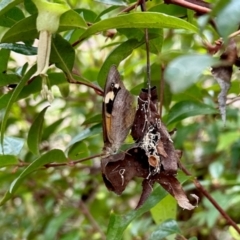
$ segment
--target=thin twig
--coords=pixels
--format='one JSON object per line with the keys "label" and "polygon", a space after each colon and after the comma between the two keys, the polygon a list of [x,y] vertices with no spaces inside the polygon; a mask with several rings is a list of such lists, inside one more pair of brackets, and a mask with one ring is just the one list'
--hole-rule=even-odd
{"label": "thin twig", "polygon": [[101,235],[101,239],[106,239],[106,237],[102,230],[101,229],[98,225],[93,216],[92,216],[84,202],[81,199],[79,202],[79,206],[81,209],[83,214],[84,214],[91,224],[92,227],[94,231],[99,233]]}
{"label": "thin twig", "polygon": [[[232,100],[227,103],[226,104],[226,105],[230,105],[235,102],[238,101],[240,101],[240,96],[238,96],[232,99]],[[227,100],[229,100],[228,98]]]}
{"label": "thin twig", "polygon": [[[148,91],[150,97],[151,91],[151,75],[150,62],[149,45],[149,37],[148,30],[149,29],[145,28],[145,36],[146,52],[146,62],[147,66],[146,67],[147,75]],[[144,12],[146,12],[146,5],[145,0],[143,0],[141,4],[141,10]]]}
{"label": "thin twig", "polygon": [[[226,220],[229,224],[230,225],[240,234],[240,228],[238,226],[230,217],[219,205],[212,197],[207,191],[200,183],[196,178],[193,181],[194,184],[197,189],[206,197],[219,212]],[[182,171],[187,175],[189,176],[193,176],[192,175],[183,165],[179,160],[179,166]]]}
{"label": "thin twig", "polygon": [[131,10],[135,9],[140,5],[142,4],[142,0],[138,0],[136,3],[131,6],[126,8],[122,10],[119,14],[126,12],[126,13],[131,11]]}
{"label": "thin twig", "polygon": [[[149,45],[149,38],[148,29],[146,28],[144,29],[145,33],[145,38],[146,54],[146,73],[147,79],[148,95],[148,108],[147,112],[148,114],[148,118],[150,117],[149,114],[151,113],[150,109],[151,93],[151,75],[150,62]],[[141,8],[142,12],[146,12],[146,4],[145,0],[142,0],[141,4]]]}
{"label": "thin twig", "polygon": [[211,12],[211,10],[208,6],[207,8],[207,3],[206,6],[202,6],[200,2],[196,1],[192,1],[188,0],[189,1],[181,0],[165,0],[163,1],[167,4],[173,4],[184,7],[188,8],[202,14]]}
{"label": "thin twig", "polygon": [[70,76],[67,76],[67,79],[69,83],[84,85],[93,89],[98,95],[103,96],[104,93],[102,89],[96,85],[94,84],[81,81],[79,81],[75,79],[74,78],[72,75],[68,75]]}
{"label": "thin twig", "polygon": [[72,162],[75,164],[89,160],[93,158],[100,157],[104,156],[104,153],[100,153],[102,154],[98,154],[88,157],[78,160]]}
{"label": "thin twig", "polygon": [[161,72],[160,87],[160,102],[159,111],[160,119],[162,119],[162,110],[163,106],[164,92],[164,87],[165,83],[164,78],[164,67],[162,64],[161,68]]}
{"label": "thin twig", "polygon": [[237,31],[229,35],[228,38],[232,38],[237,36],[240,35],[240,30]]}
{"label": "thin twig", "polygon": [[68,165],[69,166],[73,166],[79,163],[92,159],[92,158],[101,157],[105,154],[102,153],[100,154],[98,154],[88,157],[78,160],[74,161],[70,160],[69,162],[65,163],[54,163],[43,165],[47,168],[52,167],[64,166]]}
{"label": "thin twig", "polygon": [[[74,160],[66,159],[69,161],[65,163],[54,163],[45,164],[44,167],[47,168],[53,167],[66,166],[73,166],[79,163],[90,160],[97,157],[101,157],[105,155],[102,153],[100,154],[93,155],[89,157],[88,157],[73,161]],[[19,164],[13,166],[20,167],[28,166],[32,163],[27,163],[22,161],[22,160],[19,159]],[[54,160],[52,161],[54,162]]]}

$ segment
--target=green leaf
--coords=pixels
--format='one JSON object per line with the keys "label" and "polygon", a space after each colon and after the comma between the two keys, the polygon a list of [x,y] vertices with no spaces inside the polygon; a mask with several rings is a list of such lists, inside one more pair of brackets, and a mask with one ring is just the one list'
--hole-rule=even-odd
{"label": "green leaf", "polygon": [[39,155],[39,145],[41,140],[43,125],[44,121],[44,117],[45,113],[49,106],[47,106],[41,111],[34,121],[29,131],[27,141],[29,149],[33,154],[38,155]]}
{"label": "green leaf", "polygon": [[19,67],[17,72],[21,75],[19,76],[23,76],[26,72],[29,66],[28,62],[26,62],[21,66]]}
{"label": "green leaf", "polygon": [[193,40],[194,36],[193,35],[195,34],[191,34],[185,33],[187,34],[181,34],[181,44],[180,49],[183,51],[188,52],[192,47]]}
{"label": "green leaf", "polygon": [[201,86],[198,86],[198,84],[195,84],[191,86],[185,91],[180,93],[177,93],[173,94],[173,101],[177,102],[186,100],[195,101],[199,101],[199,99],[203,99],[204,95],[204,91],[202,90]]}
{"label": "green leaf", "polygon": [[[163,41],[163,29],[148,29],[149,39],[149,50],[150,52],[155,54],[158,55],[161,53]],[[145,39],[145,32],[142,33],[142,38],[139,40]],[[142,47],[142,50],[143,48],[146,52],[146,48],[145,43]],[[133,32],[132,29],[131,32]]]}
{"label": "green leaf", "polygon": [[[22,90],[17,97],[13,99],[13,102],[15,102],[21,99],[23,99],[27,97],[32,94],[37,93],[39,93],[42,88],[41,80],[40,77],[36,77],[32,82],[25,86],[24,86]],[[14,92],[15,91],[11,91],[7,93],[0,97],[0,109],[1,109],[5,108],[8,104]]]}
{"label": "green leaf", "polygon": [[150,52],[156,54],[157,56],[160,52],[161,53],[163,39],[163,35],[159,36],[159,37],[149,40],[149,48]]}
{"label": "green leaf", "polygon": [[[72,228],[72,230],[68,231],[66,232],[68,233],[63,234],[65,235],[61,237],[61,240],[77,240],[81,239],[81,235],[82,235],[81,231],[78,230],[80,229],[74,228],[76,229]],[[45,239],[47,239],[46,237]]]}
{"label": "green leaf", "polygon": [[27,41],[32,40],[38,37],[38,33],[36,29],[36,22],[37,14],[36,14],[25,18],[14,25],[4,34],[1,40],[2,43],[15,42],[23,41]]}
{"label": "green leaf", "polygon": [[80,132],[80,134],[76,135],[67,146],[66,149],[68,149],[68,148],[76,143],[81,141],[89,137],[93,137],[95,134],[99,134],[102,130],[101,126],[98,124],[90,128],[88,128]]}
{"label": "green leaf", "polygon": [[62,118],[60,119],[59,119],[52,124],[47,127],[45,127],[42,135],[42,139],[44,140],[48,140],[48,139],[52,133],[53,135],[57,130],[59,126],[65,119],[66,118]]}
{"label": "green leaf", "polygon": [[17,7],[14,7],[11,9],[3,15],[0,16],[0,26],[9,27],[13,26],[15,24],[19,21],[23,19],[25,17],[22,11]]}
{"label": "green leaf", "polygon": [[217,112],[218,111],[214,108],[210,106],[203,103],[191,101],[182,101],[177,103],[171,108],[171,109],[168,115],[167,125],[172,123],[180,121],[183,119],[193,116],[199,115],[216,114]]}
{"label": "green leaf", "polygon": [[226,132],[222,133],[219,137],[219,143],[218,141],[217,151],[228,150],[234,142],[236,142],[239,138],[239,132],[237,131],[232,131],[230,132]]}
{"label": "green leaf", "polygon": [[53,73],[49,73],[48,76],[50,83],[51,86],[55,85],[58,86],[61,84],[65,84],[68,83],[66,77],[66,75],[64,73],[60,72],[51,72]]}
{"label": "green leaf", "polygon": [[78,28],[87,29],[87,25],[83,18],[75,11],[74,10],[70,10],[61,15],[59,27],[58,32],[69,30],[76,28]]}
{"label": "green leaf", "polygon": [[103,87],[105,83],[110,67],[114,64],[115,65],[119,65],[119,63],[131,54],[133,50],[137,48],[143,44],[144,42],[144,40],[140,41],[140,42],[135,39],[130,39],[121,44],[112,51],[106,59],[101,68],[98,75],[98,81],[99,85]]}
{"label": "green leaf", "polygon": [[231,0],[230,1],[222,0],[217,0],[219,1],[215,1],[217,2],[215,3],[211,12],[210,15],[216,17],[217,14],[223,10],[221,9],[223,9],[228,5]]}
{"label": "green leaf", "polygon": [[62,97],[65,98],[67,98],[69,96],[70,90],[69,85],[67,82],[66,84],[62,84],[58,86],[60,92]]}
{"label": "green leaf", "polygon": [[[12,42],[27,41],[32,40],[38,37],[38,33],[36,27],[36,22],[37,14],[36,14],[29,16],[18,22],[14,25],[6,32],[2,38],[1,42]],[[59,27],[59,31],[64,31],[76,28],[81,28],[86,29],[87,26],[85,22],[79,14],[72,10],[70,10],[61,16]]]}
{"label": "green leaf", "polygon": [[48,223],[44,232],[44,239],[54,239],[58,234],[61,229],[62,226],[66,226],[64,224],[68,221],[68,217],[69,218],[77,212],[73,209],[63,209],[65,210],[61,210],[57,216],[51,219]]}
{"label": "green leaf", "polygon": [[24,143],[24,140],[20,138],[12,137],[6,137],[8,136],[4,137],[3,146],[3,150],[1,145],[0,147],[0,154],[2,154],[13,155],[18,156],[23,147]]}
{"label": "green leaf", "polygon": [[29,15],[37,14],[38,12],[36,5],[31,1],[27,0],[24,0],[24,4],[25,10],[29,13],[31,14]]}
{"label": "green leaf", "polygon": [[132,13],[111,18],[106,19],[101,21],[94,24],[85,31],[80,37],[80,41],[91,36],[92,35],[97,33],[98,32],[104,31],[109,29],[128,28],[166,28],[179,29],[183,29],[195,32],[197,32],[197,28],[193,25],[181,19],[163,14],[159,13],[153,13],[143,12],[141,13]]}
{"label": "green leaf", "polygon": [[86,118],[86,119],[82,124],[82,125],[86,125],[96,123],[98,123],[102,121],[102,114],[96,114],[98,115],[94,115],[90,117]]}
{"label": "green leaf", "polygon": [[113,214],[114,213],[111,214],[108,226],[107,235],[107,240],[118,240],[122,239],[122,237],[123,233],[128,226],[134,219],[139,217],[143,214],[148,211],[153,207],[167,195],[166,191],[159,187],[157,187],[143,205],[143,206],[136,210],[131,211],[127,214],[122,216]]}
{"label": "green leaf", "polygon": [[186,8],[171,4],[165,4],[161,3],[161,4],[156,5],[148,9],[149,12],[159,12],[169,15],[177,17],[182,17],[186,16],[187,12]]}
{"label": "green leaf", "polygon": [[169,50],[167,51],[163,51],[163,52],[159,54],[159,61],[157,61],[161,64],[166,64],[166,65],[170,62],[176,58],[181,56],[185,54],[187,54],[187,52],[183,52],[181,49],[181,51],[177,50]]}
{"label": "green leaf", "polygon": [[53,38],[51,51],[50,58],[50,62],[55,63],[56,66],[61,69],[66,73],[71,74],[75,58],[75,52],[70,43],[64,39],[61,35],[57,34],[56,34],[54,38]]}
{"label": "green leaf", "polygon": [[121,28],[117,30],[117,31],[119,35],[123,35],[127,37],[129,39],[135,39],[139,41],[141,41],[144,37],[144,30],[142,29],[134,29],[134,31],[131,30],[133,29],[125,28]]}
{"label": "green leaf", "polygon": [[6,49],[1,49],[0,52],[0,57],[1,55],[0,60],[0,73],[2,73],[6,71],[7,70],[8,62],[10,55],[10,51]]}
{"label": "green leaf", "polygon": [[178,171],[177,178],[180,183],[181,183],[181,185],[185,182],[191,179],[192,177],[192,179],[195,177],[190,176],[186,176],[186,174],[181,171]]}
{"label": "green leaf", "polygon": [[19,83],[11,95],[6,107],[2,122],[1,129],[1,144],[3,145],[4,132],[5,130],[6,125],[8,118],[8,116],[10,112],[10,110],[13,104],[16,100],[21,91],[26,83],[30,78],[36,71],[36,65],[35,65],[31,68],[30,68],[28,72],[24,75]]}
{"label": "green leaf", "polygon": [[7,201],[11,198],[23,181],[26,177],[27,176],[41,167],[49,163],[55,162],[59,163],[66,162],[67,160],[64,154],[61,150],[55,149],[53,149],[40,157],[33,162],[16,178],[12,183],[9,189],[5,195],[1,200],[0,202],[0,206],[1,206]]}
{"label": "green leaf", "polygon": [[[232,227],[234,226],[230,226],[229,228],[229,232],[233,238],[235,240],[240,240],[240,236],[239,233],[235,230],[236,229]],[[240,224],[236,225],[240,228]]]}
{"label": "green leaf", "polygon": [[172,196],[168,194],[166,197],[150,210],[151,212],[151,214],[156,224],[158,225],[170,218],[172,219],[176,219],[177,209],[177,205],[176,200]]}
{"label": "green leaf", "polygon": [[[38,33],[36,27],[36,22],[37,14],[32,14],[34,15],[29,16],[18,22],[9,29],[3,36],[1,42],[12,42],[27,41],[32,40],[38,37]],[[75,11],[71,10],[64,14],[60,20],[59,31],[63,31],[75,28],[81,28],[85,29],[86,28],[86,24],[84,20]]]}
{"label": "green leaf", "polygon": [[222,9],[223,10],[219,12],[216,18],[216,22],[217,28],[221,36],[226,40],[228,36],[229,35],[234,32],[238,30],[238,27],[240,22],[239,18],[240,14],[240,1],[238,0],[232,0],[228,2],[228,5]]}
{"label": "green leaf", "polygon": [[18,164],[18,160],[16,156],[10,155],[0,155],[0,168],[13,165],[17,165]]}
{"label": "green leaf", "polygon": [[24,1],[22,0],[2,0],[0,3],[0,16],[7,12],[8,11],[15,6]]}
{"label": "green leaf", "polygon": [[114,10],[118,8],[118,6],[110,6],[109,8],[105,8],[102,12],[99,13],[99,16],[98,14],[94,20],[94,22],[97,22],[101,20],[102,16],[103,16]]}
{"label": "green leaf", "polygon": [[10,43],[1,43],[0,46],[0,48],[4,49],[8,49],[17,53],[25,55],[37,55],[37,48],[32,46],[24,45],[26,44]]}
{"label": "green leaf", "polygon": [[93,11],[89,9],[81,8],[79,9],[75,9],[75,11],[81,15],[82,16],[83,16],[86,22],[94,22],[95,18],[96,20],[97,14]]}
{"label": "green leaf", "polygon": [[153,240],[157,239],[159,240],[164,239],[168,236],[174,234],[179,234],[181,233],[177,223],[175,220],[172,220],[170,219],[166,221],[156,228],[158,229],[152,233],[149,240]]}
{"label": "green leaf", "polygon": [[89,156],[89,152],[87,144],[82,141],[76,143],[71,146],[68,152],[68,158],[72,159],[70,160],[75,160],[84,158]]}
{"label": "green leaf", "polygon": [[217,63],[219,61],[217,61],[209,55],[189,55],[187,56],[183,56],[179,57],[171,62],[167,67],[164,73],[164,76],[166,80],[169,84],[173,92],[177,93],[183,91],[189,87],[196,82],[197,82],[200,76],[205,69]]}

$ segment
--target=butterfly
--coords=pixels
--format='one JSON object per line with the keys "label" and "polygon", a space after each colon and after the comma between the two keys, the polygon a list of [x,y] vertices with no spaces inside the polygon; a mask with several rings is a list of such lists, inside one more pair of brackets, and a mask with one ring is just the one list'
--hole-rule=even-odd
{"label": "butterfly", "polygon": [[105,156],[109,156],[117,153],[117,152],[123,143],[126,138],[133,123],[135,114],[134,98],[125,87],[122,81],[119,72],[114,64],[110,69],[107,78],[104,90],[104,95],[102,108],[103,126],[103,136],[104,144],[103,151]]}

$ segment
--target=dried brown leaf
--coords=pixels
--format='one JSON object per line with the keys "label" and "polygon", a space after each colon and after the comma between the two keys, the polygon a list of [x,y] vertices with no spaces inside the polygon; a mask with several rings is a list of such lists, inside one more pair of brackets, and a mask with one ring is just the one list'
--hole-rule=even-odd
{"label": "dried brown leaf", "polygon": [[227,94],[229,89],[231,85],[231,78],[233,71],[233,64],[235,64],[238,59],[236,43],[233,39],[230,39],[227,46],[225,50],[220,57],[220,59],[225,61],[225,63],[219,66],[215,67],[212,68],[212,74],[214,78],[218,83],[221,89],[221,92],[219,93],[218,98],[219,109],[222,119],[225,125],[226,119],[226,106]]}
{"label": "dried brown leaf", "polygon": [[168,157],[167,153],[165,152],[164,147],[162,141],[159,141],[157,145],[157,149],[158,153],[166,158]]}

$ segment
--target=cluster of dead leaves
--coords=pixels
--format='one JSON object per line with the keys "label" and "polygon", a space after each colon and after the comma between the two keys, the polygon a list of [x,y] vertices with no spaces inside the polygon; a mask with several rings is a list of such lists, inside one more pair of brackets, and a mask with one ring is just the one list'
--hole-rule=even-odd
{"label": "cluster of dead leaves", "polygon": [[151,89],[142,89],[142,90],[138,98],[138,106],[132,128],[131,134],[135,142],[135,146],[124,153],[120,153],[103,158],[101,162],[101,167],[103,179],[108,190],[112,191],[119,195],[124,191],[129,182],[135,178],[142,178],[142,193],[136,208],[139,208],[146,200],[152,191],[152,187],[156,181],[177,200],[179,206],[185,209],[192,210],[194,207],[189,201],[180,183],[176,178],[178,167],[178,162],[181,156],[181,151],[175,150],[171,137],[163,123],[160,121],[160,117],[157,110],[157,97],[156,86]]}

